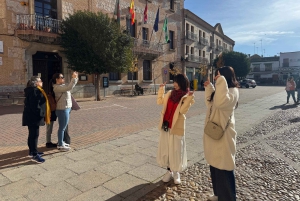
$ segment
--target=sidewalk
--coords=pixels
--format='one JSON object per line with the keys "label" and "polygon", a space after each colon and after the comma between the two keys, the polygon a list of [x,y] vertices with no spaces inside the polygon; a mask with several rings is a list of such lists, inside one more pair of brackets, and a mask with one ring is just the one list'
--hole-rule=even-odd
{"label": "sidewalk", "polygon": [[[128,201],[141,200],[205,200],[211,192],[208,170],[204,160],[202,139],[205,114],[201,114],[187,119],[187,133],[186,138],[189,169],[183,173],[183,184],[175,187],[172,181],[164,185],[160,180],[166,170],[158,166],[155,159],[157,149],[159,132],[156,127],[116,139],[79,149],[45,156],[46,162],[38,165],[30,162],[23,166],[0,169],[0,200],[100,200],[124,200]],[[291,105],[287,106],[281,106],[285,98],[285,91],[271,96],[256,100],[247,104],[240,104],[235,114],[238,137],[237,143],[238,147],[236,176],[239,200],[299,200],[300,193],[299,160],[300,135],[295,131],[295,125],[299,128],[299,117],[297,117],[298,108]],[[280,197],[274,195],[264,195],[267,190],[273,188]],[[265,196],[269,199],[255,199],[254,192],[258,192],[258,196]],[[263,181],[264,175],[268,175],[268,180]],[[265,173],[254,178],[260,172]],[[293,134],[286,137],[287,133]],[[283,132],[285,137],[282,141]]]}

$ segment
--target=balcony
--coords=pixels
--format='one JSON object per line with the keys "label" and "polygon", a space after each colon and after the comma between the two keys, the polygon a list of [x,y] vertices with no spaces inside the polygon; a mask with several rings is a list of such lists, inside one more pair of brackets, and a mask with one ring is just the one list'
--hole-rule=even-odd
{"label": "balcony", "polygon": [[187,61],[199,63],[206,64],[208,63],[208,59],[204,57],[197,56],[193,54],[188,54]]}
{"label": "balcony", "polygon": [[224,49],[222,45],[217,45],[216,48],[216,50],[220,51],[224,51],[222,50]]}
{"label": "balcony", "polygon": [[133,38],[134,42],[134,46],[133,50],[135,54],[140,56],[142,58],[146,59],[153,60],[163,54],[163,45],[164,44],[151,41],[141,39]]}
{"label": "balcony", "polygon": [[210,48],[213,48],[211,49],[215,48],[215,43],[214,42],[210,42]]}
{"label": "balcony", "polygon": [[54,19],[40,16],[36,15],[17,15],[17,19],[16,36],[23,40],[25,40],[31,42],[37,42],[51,44],[59,44],[60,42],[59,29],[61,25],[61,21],[59,20]]}
{"label": "balcony", "polygon": [[207,46],[208,44],[208,40],[206,38],[202,37],[200,37],[199,43],[202,45]]}
{"label": "balcony", "polygon": [[187,30],[186,37],[186,38],[194,41],[198,41],[198,37],[195,33],[188,31]]}

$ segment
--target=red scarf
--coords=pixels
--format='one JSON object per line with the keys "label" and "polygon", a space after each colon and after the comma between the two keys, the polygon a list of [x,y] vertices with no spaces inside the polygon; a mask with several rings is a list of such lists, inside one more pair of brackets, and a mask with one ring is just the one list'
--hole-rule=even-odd
{"label": "red scarf", "polygon": [[172,90],[170,97],[170,100],[174,103],[179,103],[179,101],[180,101],[182,97],[188,93],[188,91],[184,91],[180,89],[178,90]]}

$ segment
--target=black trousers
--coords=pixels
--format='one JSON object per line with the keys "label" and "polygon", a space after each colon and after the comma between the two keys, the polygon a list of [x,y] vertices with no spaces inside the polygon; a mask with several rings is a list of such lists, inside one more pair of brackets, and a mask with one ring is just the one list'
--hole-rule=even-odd
{"label": "black trousers", "polygon": [[34,156],[36,156],[38,152],[37,149],[38,140],[39,134],[39,126],[28,126],[29,135],[28,136],[28,140],[27,144],[28,142],[29,152]]}
{"label": "black trousers", "polygon": [[212,166],[210,166],[211,177],[213,186],[214,195],[218,196],[218,201],[236,201],[236,191],[235,180],[234,171],[221,170]]}

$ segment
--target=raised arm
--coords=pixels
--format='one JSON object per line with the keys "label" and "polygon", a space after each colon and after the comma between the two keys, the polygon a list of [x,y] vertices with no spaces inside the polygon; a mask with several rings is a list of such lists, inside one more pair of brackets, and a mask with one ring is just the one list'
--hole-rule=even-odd
{"label": "raised arm", "polygon": [[236,103],[235,104],[235,99],[233,94],[229,93],[227,82],[224,76],[220,76],[216,81],[216,89],[214,97],[214,105],[217,107],[215,108],[224,109],[231,106],[234,107]]}
{"label": "raised arm", "polygon": [[70,83],[67,85],[55,85],[53,90],[55,91],[53,92],[64,92],[72,90],[74,88],[78,81],[78,78],[72,78]]}

